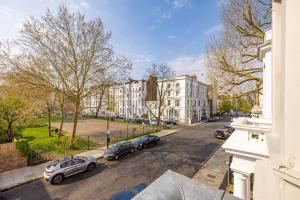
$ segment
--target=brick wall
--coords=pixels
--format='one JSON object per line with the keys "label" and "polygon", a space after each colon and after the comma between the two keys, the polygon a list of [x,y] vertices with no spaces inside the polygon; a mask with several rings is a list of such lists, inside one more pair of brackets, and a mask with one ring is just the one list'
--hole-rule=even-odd
{"label": "brick wall", "polygon": [[0,144],[0,163],[1,161],[0,168],[0,173],[6,171],[10,170],[27,166],[27,159],[21,156],[21,154],[16,150],[15,143],[8,143],[4,144]]}

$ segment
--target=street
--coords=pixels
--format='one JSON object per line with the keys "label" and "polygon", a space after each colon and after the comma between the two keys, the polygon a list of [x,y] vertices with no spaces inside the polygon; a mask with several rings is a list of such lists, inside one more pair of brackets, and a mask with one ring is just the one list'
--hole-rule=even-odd
{"label": "street", "polygon": [[186,176],[191,177],[199,170],[205,161],[223,141],[213,138],[213,132],[219,128],[223,128],[224,122],[214,122],[210,123],[205,123],[198,126],[191,127],[185,126],[179,126],[179,132],[175,134],[162,138],[160,143],[156,146],[141,151],[137,150],[132,154],[126,156],[117,161],[105,161],[103,158],[98,160],[97,168],[91,172],[83,172],[67,179],[60,185],[51,185],[42,179],[31,182],[3,192],[2,198],[6,200],[11,199],[27,200],[32,199],[41,199],[45,200],[50,199],[70,199],[74,200],[93,199],[107,199],[113,194],[122,190],[133,186],[140,183],[145,183],[149,184],[169,169],[173,170]]}

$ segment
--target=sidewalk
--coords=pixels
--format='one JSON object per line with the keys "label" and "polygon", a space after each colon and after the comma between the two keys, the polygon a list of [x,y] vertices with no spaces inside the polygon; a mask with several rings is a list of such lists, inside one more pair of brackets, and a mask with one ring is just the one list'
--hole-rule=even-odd
{"label": "sidewalk", "polygon": [[[26,183],[40,178],[43,176],[43,172],[45,168],[50,162],[49,162],[38,165],[26,167],[5,172],[4,172],[0,174],[0,191],[3,190],[7,189]],[[78,154],[78,156],[85,156],[92,155],[96,157],[97,159],[102,158],[106,147],[105,147],[94,150],[86,151],[86,152]],[[157,133],[152,134],[157,136],[160,137],[164,137],[173,134],[177,132],[177,130],[173,129],[169,129],[171,130],[164,130]],[[135,138],[130,140],[130,141],[134,141],[138,138]]]}
{"label": "sidewalk", "polygon": [[226,163],[229,159],[229,154],[224,151],[220,146],[218,149],[209,159],[204,165],[193,177],[193,179],[213,188],[219,189],[219,188],[222,183],[226,173],[228,169],[228,165],[227,167]]}

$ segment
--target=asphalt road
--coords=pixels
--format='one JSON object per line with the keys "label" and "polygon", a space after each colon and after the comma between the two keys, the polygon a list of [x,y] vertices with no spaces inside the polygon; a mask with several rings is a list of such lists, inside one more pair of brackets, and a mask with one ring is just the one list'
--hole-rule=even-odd
{"label": "asphalt road", "polygon": [[66,179],[61,185],[51,185],[42,179],[31,182],[3,192],[1,198],[6,200],[11,199],[25,200],[34,199],[38,200],[57,199],[63,199],[82,200],[87,199],[91,200],[98,199],[107,199],[113,194],[124,189],[140,183],[150,183],[169,169],[173,170],[186,176],[191,177],[199,170],[205,161],[223,141],[214,138],[212,133],[218,128],[222,128],[225,122],[214,122],[212,123],[206,123],[199,126],[191,127],[182,126],[178,127],[180,131],[178,133],[162,138],[160,143],[156,146],[145,150],[137,151],[132,154],[126,156],[117,161],[106,161],[102,159],[98,160],[97,168],[91,172],[85,172]]}

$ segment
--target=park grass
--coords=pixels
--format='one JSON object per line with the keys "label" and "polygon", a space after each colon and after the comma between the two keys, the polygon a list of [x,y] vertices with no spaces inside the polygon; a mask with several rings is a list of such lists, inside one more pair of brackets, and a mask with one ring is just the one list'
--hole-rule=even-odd
{"label": "park grass", "polygon": [[[48,118],[35,118],[29,123],[28,127],[23,129],[21,132],[21,136],[25,139],[27,139],[31,150],[37,153],[46,153],[51,154],[58,157],[62,156],[64,153],[64,148],[59,145],[59,141],[58,134],[54,132],[51,133],[51,137],[49,137],[47,123],[48,125]],[[77,154],[81,152],[87,151],[89,145],[89,149],[94,149],[99,148],[105,146],[105,144],[99,144],[80,137],[76,137],[74,147],[67,150],[67,155],[72,155]],[[153,126],[153,130],[138,135],[125,137],[118,140],[112,141],[112,143],[118,142],[122,140],[128,140],[145,135],[151,134],[159,131],[163,128],[158,126]],[[50,122],[60,122],[61,118],[59,117],[52,117]],[[64,132],[65,136],[69,133]],[[115,121],[121,123],[123,122],[117,121]]]}
{"label": "park grass", "polygon": [[[28,126],[31,127],[38,127],[47,126],[48,124],[48,118],[46,117],[41,117],[39,118],[35,118],[30,121]],[[52,116],[51,118],[51,122],[59,122],[61,121],[61,117],[56,116]]]}
{"label": "park grass", "polygon": [[[21,133],[22,137],[29,140],[28,141],[29,145],[32,150],[38,153],[47,153],[61,155],[64,153],[64,149],[58,145],[59,143],[58,135],[57,134],[52,132],[52,136],[50,138],[48,135],[48,128],[46,127],[34,127],[32,128],[25,128]],[[88,150],[88,141],[79,137],[77,137],[75,141],[74,148],[70,149],[68,149],[68,154],[73,154],[80,153],[80,152]],[[89,144],[90,149],[94,149],[102,146],[104,146],[90,141]]]}

